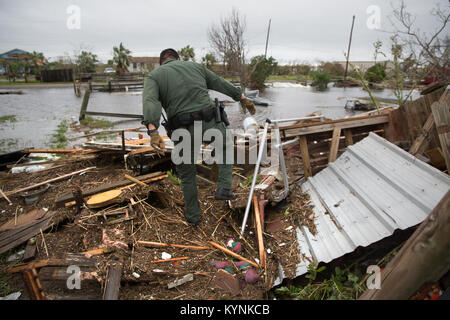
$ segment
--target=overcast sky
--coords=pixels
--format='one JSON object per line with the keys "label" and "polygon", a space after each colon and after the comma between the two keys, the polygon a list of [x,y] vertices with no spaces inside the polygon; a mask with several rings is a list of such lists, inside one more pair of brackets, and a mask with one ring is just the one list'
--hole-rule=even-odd
{"label": "overcast sky", "polygon": [[[390,34],[367,26],[368,19],[370,26],[376,26],[376,11],[373,6],[380,9],[380,30],[392,30],[388,17],[392,15],[392,7],[398,4],[398,0],[299,0],[295,1],[281,0],[192,0],[188,1],[152,0],[130,0],[126,1],[110,0],[38,0],[31,1],[17,0],[0,0],[0,53],[15,48],[44,52],[45,57],[52,58],[66,54],[71,55],[82,47],[94,51],[103,62],[111,58],[113,46],[117,46],[121,41],[136,56],[158,56],[160,51],[168,47],[179,49],[189,44],[195,48],[198,62],[199,58],[210,50],[207,37],[207,30],[211,25],[230,13],[233,6],[246,16],[247,26],[246,37],[249,49],[248,57],[264,53],[268,20],[272,19],[268,53],[276,58],[280,63],[299,62],[303,61],[313,63],[322,60],[344,60],[343,52],[347,50],[352,15],[356,15],[351,54],[351,60],[373,60],[373,42],[380,38],[384,43],[387,52]],[[436,23],[428,13],[437,2],[443,8],[449,9],[449,0],[405,0],[406,5],[411,12],[417,15],[417,23],[424,32],[429,32],[436,28]],[[80,8],[80,29],[68,29],[67,22],[73,15],[67,13],[67,7],[74,5]]]}

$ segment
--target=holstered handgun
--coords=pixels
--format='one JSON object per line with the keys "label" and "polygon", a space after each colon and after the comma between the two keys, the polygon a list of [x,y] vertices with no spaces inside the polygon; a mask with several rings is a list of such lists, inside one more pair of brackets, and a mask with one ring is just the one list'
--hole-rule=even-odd
{"label": "holstered handgun", "polygon": [[218,98],[215,98],[215,117],[216,123],[218,123],[222,122],[222,116],[220,107]]}
{"label": "holstered handgun", "polygon": [[219,106],[221,115],[221,119],[223,123],[227,126],[231,125],[230,124],[226,113],[224,109],[225,108],[224,103],[225,102],[221,101]]}

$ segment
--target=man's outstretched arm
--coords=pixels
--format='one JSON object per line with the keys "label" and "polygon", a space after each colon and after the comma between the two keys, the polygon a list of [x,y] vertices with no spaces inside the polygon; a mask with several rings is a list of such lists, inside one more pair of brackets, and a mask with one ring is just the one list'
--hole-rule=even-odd
{"label": "man's outstretched arm", "polygon": [[159,99],[159,88],[157,82],[151,78],[147,76],[145,83],[143,93],[143,113],[144,119],[142,123],[150,130],[157,129],[159,126],[162,110],[162,105]]}
{"label": "man's outstretched arm", "polygon": [[240,101],[243,97],[242,90],[236,87],[228,81],[218,76],[214,73],[205,67],[204,66],[205,72],[207,85],[208,89],[214,90],[224,94],[230,97],[235,101]]}

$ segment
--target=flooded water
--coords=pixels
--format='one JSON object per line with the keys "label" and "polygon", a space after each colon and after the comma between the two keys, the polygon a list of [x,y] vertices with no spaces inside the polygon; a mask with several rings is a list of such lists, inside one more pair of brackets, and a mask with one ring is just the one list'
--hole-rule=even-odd
{"label": "flooded water", "polygon": [[[7,121],[0,123],[0,153],[8,152],[30,147],[41,148],[51,147],[51,138],[61,121],[65,120],[70,123],[78,120],[82,99],[75,96],[72,87],[64,88],[34,88],[20,89],[25,93],[21,95],[0,95],[0,116],[15,115],[15,122]],[[269,107],[256,106],[257,110],[255,117],[260,123],[267,118],[273,119],[301,117],[313,112],[320,110],[324,116],[334,119],[355,115],[355,112],[348,112],[344,108],[347,99],[364,97],[368,97],[367,92],[358,87],[354,88],[339,88],[331,87],[327,91],[319,92],[310,87],[296,87],[292,88],[268,88],[259,95],[273,102]],[[88,111],[97,111],[138,114],[142,114],[141,93],[100,93],[94,92],[91,96],[88,107]],[[233,103],[226,106],[229,119],[234,128],[242,127],[242,122],[246,116],[241,112],[239,103]],[[136,120],[125,120],[118,118],[110,118],[115,124],[114,128],[127,128],[140,126],[140,122]],[[376,97],[385,98],[395,98],[389,89],[374,93]],[[230,99],[216,92],[211,92],[212,97]],[[69,133],[72,137],[76,133]],[[417,97],[417,92],[413,98]]]}

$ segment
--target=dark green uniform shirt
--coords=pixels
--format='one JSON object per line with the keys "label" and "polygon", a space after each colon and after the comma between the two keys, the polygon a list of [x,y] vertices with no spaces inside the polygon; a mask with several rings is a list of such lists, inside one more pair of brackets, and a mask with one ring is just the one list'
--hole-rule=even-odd
{"label": "dark green uniform shirt", "polygon": [[229,82],[213,73],[204,66],[200,64],[193,62],[173,60],[167,60],[163,65],[153,71],[147,76],[144,87],[143,96],[143,113],[144,119],[143,123],[147,126],[150,122],[158,129],[163,106],[169,119],[176,115],[198,111],[206,107],[210,106],[214,107],[214,103],[208,94],[208,89],[214,90],[222,93],[232,98],[236,101],[240,101],[242,93],[241,89],[234,86]]}

